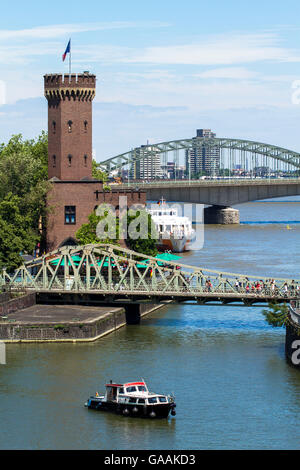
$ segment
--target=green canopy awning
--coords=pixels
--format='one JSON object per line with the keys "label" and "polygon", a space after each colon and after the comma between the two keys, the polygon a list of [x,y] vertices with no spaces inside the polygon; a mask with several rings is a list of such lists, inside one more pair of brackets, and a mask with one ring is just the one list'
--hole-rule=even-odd
{"label": "green canopy awning", "polygon": [[[81,259],[82,258],[77,255],[73,255],[75,256],[72,256],[73,263],[76,265],[78,265]],[[59,264],[60,258],[57,258],[52,260],[49,262],[55,266],[57,266]],[[63,258],[60,264],[60,266],[64,266],[65,265],[64,258]],[[69,259],[68,264],[70,267],[71,265],[71,263]]]}
{"label": "green canopy awning", "polygon": [[[171,253],[163,253],[155,256],[155,258],[162,261],[163,262],[158,261],[158,265],[161,266],[165,265],[166,263],[164,262],[169,261],[174,261],[182,258],[182,257],[175,255],[174,255]],[[138,269],[139,268],[146,268],[148,267],[149,259],[147,259],[140,262],[140,263],[136,265]]]}
{"label": "green canopy awning", "polygon": [[156,257],[155,258],[166,261],[174,261],[182,258],[182,257],[175,255],[171,254],[173,253],[168,253],[167,252],[160,254],[156,255]]}

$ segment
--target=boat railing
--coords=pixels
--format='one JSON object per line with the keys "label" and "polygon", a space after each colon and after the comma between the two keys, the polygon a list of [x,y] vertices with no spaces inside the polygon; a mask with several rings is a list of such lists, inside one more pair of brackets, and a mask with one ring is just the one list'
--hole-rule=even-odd
{"label": "boat railing", "polygon": [[289,311],[291,319],[295,324],[300,325],[300,301],[298,300],[294,300],[290,302]]}

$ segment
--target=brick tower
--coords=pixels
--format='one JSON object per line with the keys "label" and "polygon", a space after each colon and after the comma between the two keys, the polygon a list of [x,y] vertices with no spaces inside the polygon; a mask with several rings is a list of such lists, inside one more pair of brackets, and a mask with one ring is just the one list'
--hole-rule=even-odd
{"label": "brick tower", "polygon": [[86,178],[92,178],[92,101],[95,95],[96,79],[95,75],[85,72],[81,74],[62,75],[54,74],[44,76],[44,82],[45,96],[48,102],[48,174],[50,180],[53,177],[66,181],[76,181]]}
{"label": "brick tower", "polygon": [[45,96],[48,102],[48,176],[52,186],[48,193],[47,204],[51,209],[48,216],[46,229],[47,235],[46,239],[47,251],[51,251],[64,245],[77,245],[76,234],[81,225],[88,222],[88,217],[96,207],[102,203],[111,204],[117,211],[120,196],[126,196],[128,207],[137,204],[144,206],[146,201],[146,191],[127,189],[119,190],[116,186],[112,186],[108,192],[103,190],[103,182],[99,181],[92,177],[92,101],[95,95],[96,76],[84,71],[82,74],[48,74],[44,76],[44,88]]}

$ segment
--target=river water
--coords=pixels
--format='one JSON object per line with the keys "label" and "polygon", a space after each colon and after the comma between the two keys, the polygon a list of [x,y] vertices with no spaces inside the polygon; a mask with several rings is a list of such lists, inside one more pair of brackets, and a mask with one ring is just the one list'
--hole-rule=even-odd
{"label": "river water", "polygon": [[[265,322],[260,307],[171,305],[144,317],[140,325],[125,327],[93,343],[87,344],[16,344],[6,346],[6,365],[0,365],[0,449],[145,449],[149,450],[170,449],[300,449],[300,372],[286,364],[284,353],[285,330],[270,328]],[[272,277],[300,278],[300,196],[271,201],[250,203],[239,206],[242,224],[236,227],[205,226],[203,248],[184,255],[184,262],[213,269]],[[88,396],[96,391],[103,392],[105,383],[111,379],[117,382],[135,380],[143,377],[152,391],[176,394],[177,415],[166,420],[143,420],[90,411],[83,406]]]}

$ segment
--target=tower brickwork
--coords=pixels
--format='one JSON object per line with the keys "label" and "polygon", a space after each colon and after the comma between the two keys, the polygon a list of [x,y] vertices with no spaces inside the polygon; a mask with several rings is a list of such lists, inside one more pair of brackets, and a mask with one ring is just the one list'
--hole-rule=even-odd
{"label": "tower brickwork", "polygon": [[92,101],[95,95],[96,83],[96,76],[87,72],[80,74],[50,74],[44,76],[44,90],[45,96],[48,102],[48,173],[49,179],[55,177],[63,181],[78,181],[92,178]]}
{"label": "tower brickwork", "polygon": [[103,182],[97,180],[92,177],[92,102],[95,95],[96,76],[84,71],[82,74],[50,74],[44,76],[44,88],[45,96],[48,102],[48,177],[52,184],[47,197],[47,204],[50,209],[47,221],[47,252],[65,245],[77,245],[76,233],[83,224],[88,222],[88,217],[99,204],[106,203],[118,208],[120,196],[126,196],[128,207],[137,204],[144,206],[146,202],[146,192],[127,189],[120,191],[116,188],[112,188],[108,193],[103,189]]}

